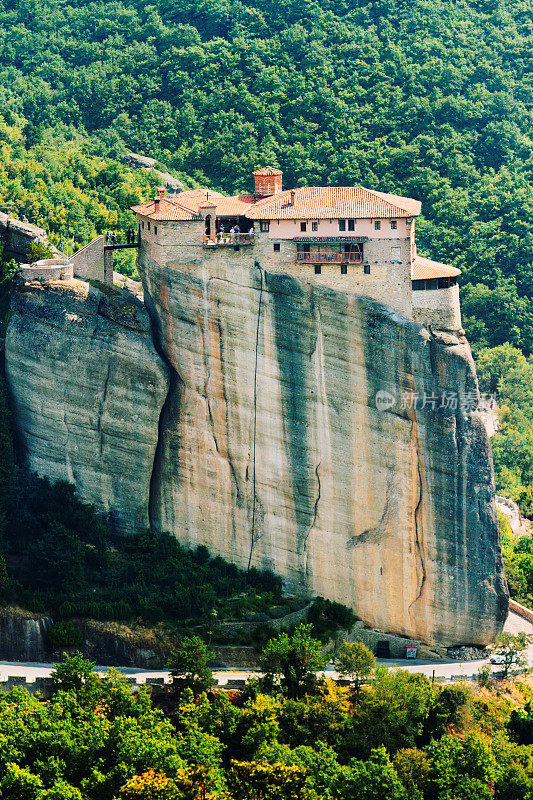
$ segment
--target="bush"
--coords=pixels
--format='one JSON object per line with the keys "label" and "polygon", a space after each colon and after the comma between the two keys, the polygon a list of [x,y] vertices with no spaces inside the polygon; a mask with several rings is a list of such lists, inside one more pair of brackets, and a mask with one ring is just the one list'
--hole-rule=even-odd
{"label": "bush", "polygon": [[70,621],[63,621],[52,624],[47,633],[48,639],[54,648],[62,648],[79,647],[83,639],[83,632]]}

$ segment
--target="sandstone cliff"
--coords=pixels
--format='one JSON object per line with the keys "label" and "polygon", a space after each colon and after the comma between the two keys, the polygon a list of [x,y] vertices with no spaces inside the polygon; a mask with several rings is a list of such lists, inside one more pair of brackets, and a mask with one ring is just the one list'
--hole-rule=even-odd
{"label": "sandstone cliff", "polygon": [[[494,512],[491,457],[485,430],[473,410],[457,407],[413,409],[398,402],[402,392],[428,397],[477,392],[469,345],[447,334],[431,334],[377,303],[256,269],[222,268],[200,277],[193,265],[163,270],[143,251],[140,262],[157,347],[168,368],[151,344],[146,315],[136,305],[131,327],[109,312],[110,300],[75,281],[69,289],[28,287],[16,296],[6,344],[7,365],[19,425],[32,467],[43,474],[73,479],[81,496],[116,516],[116,523],[127,531],[146,524],[147,513],[155,529],[172,531],[183,543],[200,544],[242,566],[268,567],[283,576],[289,588],[323,595],[350,605],[369,626],[443,644],[484,643],[493,640],[507,615],[507,595]],[[384,390],[397,399],[390,408],[377,409],[376,392]]]}
{"label": "sandstone cliff", "polygon": [[41,475],[73,482],[83,500],[94,504],[125,531],[148,527],[148,504],[153,461],[158,438],[159,415],[168,390],[168,371],[153,347],[149,318],[143,306],[130,294],[111,289],[106,295],[86,282],[57,280],[43,285],[37,282],[25,285],[13,295],[12,312],[6,338],[6,372],[16,412],[15,421],[30,468]]}

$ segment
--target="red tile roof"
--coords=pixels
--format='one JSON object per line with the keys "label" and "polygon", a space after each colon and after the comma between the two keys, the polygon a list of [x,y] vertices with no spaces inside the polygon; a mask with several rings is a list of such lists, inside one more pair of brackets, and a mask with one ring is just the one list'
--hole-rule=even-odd
{"label": "red tile roof", "polygon": [[267,176],[282,175],[283,173],[281,170],[269,166],[253,171],[253,175],[258,176]]}
{"label": "red tile roof", "polygon": [[452,266],[433,261],[416,255],[413,263],[411,275],[412,280],[431,279],[445,277],[455,277],[461,274],[461,270]]}
{"label": "red tile roof", "polygon": [[420,215],[421,203],[412,199],[378,192],[361,187],[302,187],[294,190],[287,190],[260,200],[246,212],[246,216],[252,219],[306,219],[347,218],[363,219],[400,218]]}
{"label": "red tile roof", "polygon": [[161,198],[158,204],[153,200],[143,204],[132,207],[132,211],[142,216],[147,217],[155,221],[190,220],[200,219],[196,210],[187,209],[175,201],[165,198]]}

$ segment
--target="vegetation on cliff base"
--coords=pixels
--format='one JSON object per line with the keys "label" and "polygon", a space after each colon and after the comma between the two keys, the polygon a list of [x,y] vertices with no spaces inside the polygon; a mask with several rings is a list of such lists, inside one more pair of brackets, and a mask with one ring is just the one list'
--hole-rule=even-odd
{"label": "vegetation on cliff base", "polygon": [[43,701],[19,687],[0,696],[0,790],[3,800],[207,800],[391,800],[530,800],[533,796],[533,722],[531,681],[517,680],[491,688],[457,685],[437,686],[421,675],[378,667],[369,683],[356,693],[352,687],[341,688],[329,681],[317,680],[302,697],[288,698],[282,685],[250,682],[242,692],[213,691],[207,694],[180,687],[138,687],[133,693],[125,678],[113,669],[102,679],[93,670],[94,665],[76,654],[55,668],[51,700]]}

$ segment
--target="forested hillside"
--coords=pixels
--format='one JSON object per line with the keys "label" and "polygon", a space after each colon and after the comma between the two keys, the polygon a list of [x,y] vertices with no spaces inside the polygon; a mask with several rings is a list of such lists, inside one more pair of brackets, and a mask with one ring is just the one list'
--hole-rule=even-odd
{"label": "forested hillside", "polygon": [[[80,245],[105,228],[128,224],[128,205],[153,190],[152,178],[120,168],[118,160],[127,148],[152,155],[178,175],[227,191],[248,190],[251,169],[270,163],[284,169],[284,184],[358,184],[422,199],[424,215],[417,228],[419,252],[462,268],[463,321],[475,353],[510,342],[518,362],[506,361],[531,388],[532,369],[519,360],[533,351],[533,189],[532,170],[533,20],[528,0],[461,2],[415,0],[411,3],[293,0],[281,4],[273,0],[184,0],[180,5],[163,0],[147,6],[139,0],[85,3],[80,0],[0,0],[0,104],[6,125],[0,125],[0,205],[47,227],[56,242],[69,214]],[[495,449],[499,486],[520,501],[525,512],[533,501],[524,494],[533,481],[531,416],[521,403],[505,420],[504,434],[514,446]]]}

